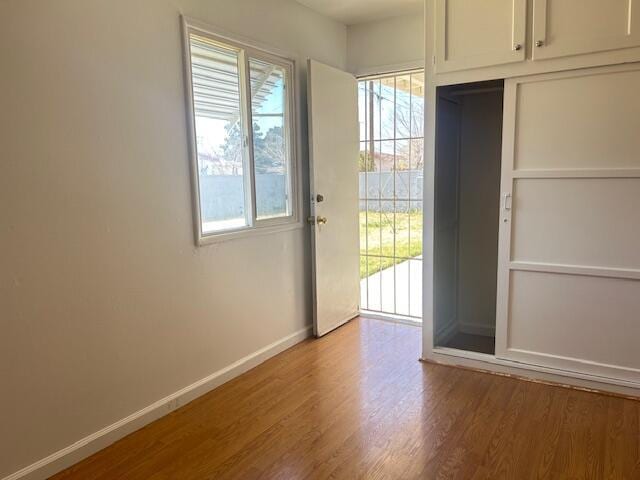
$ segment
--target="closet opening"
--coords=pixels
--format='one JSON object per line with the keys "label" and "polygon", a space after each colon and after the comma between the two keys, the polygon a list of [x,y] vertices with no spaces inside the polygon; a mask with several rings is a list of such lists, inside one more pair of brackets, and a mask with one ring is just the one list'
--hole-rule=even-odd
{"label": "closet opening", "polygon": [[434,347],[443,347],[495,355],[496,302],[498,253],[498,237],[500,214],[500,191],[504,80],[488,81],[437,87],[436,124],[434,242]]}

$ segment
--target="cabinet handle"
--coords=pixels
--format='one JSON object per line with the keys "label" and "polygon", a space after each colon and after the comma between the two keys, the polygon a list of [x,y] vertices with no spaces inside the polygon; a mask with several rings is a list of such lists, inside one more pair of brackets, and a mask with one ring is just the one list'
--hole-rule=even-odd
{"label": "cabinet handle", "polygon": [[545,43],[541,40],[537,40],[535,43],[536,47],[542,47],[544,44]]}
{"label": "cabinet handle", "polygon": [[522,45],[518,43],[519,44],[514,44],[513,49],[514,51],[518,51],[522,49]]}
{"label": "cabinet handle", "polygon": [[503,207],[505,211],[510,211],[512,207],[512,197],[511,193],[505,193],[503,196]]}

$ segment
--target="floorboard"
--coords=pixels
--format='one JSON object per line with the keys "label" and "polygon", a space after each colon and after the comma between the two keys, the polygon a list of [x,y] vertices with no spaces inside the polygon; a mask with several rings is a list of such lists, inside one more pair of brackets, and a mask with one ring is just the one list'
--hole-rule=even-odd
{"label": "floorboard", "polygon": [[640,479],[640,402],[445,366],[418,362],[421,339],[420,328],[367,319],[357,319],[324,337],[303,342],[55,476],[54,480],[267,479],[527,479],[551,478]]}

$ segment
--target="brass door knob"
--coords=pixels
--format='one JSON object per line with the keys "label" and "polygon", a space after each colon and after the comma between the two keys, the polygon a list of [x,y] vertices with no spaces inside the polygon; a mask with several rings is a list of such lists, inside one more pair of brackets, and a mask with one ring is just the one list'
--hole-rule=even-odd
{"label": "brass door knob", "polygon": [[317,217],[311,216],[307,218],[307,222],[311,225],[320,224],[326,224],[327,222],[327,218],[325,217],[319,216]]}

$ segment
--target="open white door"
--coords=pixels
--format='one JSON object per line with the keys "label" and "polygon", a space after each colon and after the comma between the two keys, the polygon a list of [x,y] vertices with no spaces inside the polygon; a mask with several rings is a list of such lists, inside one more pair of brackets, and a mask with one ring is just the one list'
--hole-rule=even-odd
{"label": "open white door", "polygon": [[359,253],[358,176],[359,132],[357,94],[357,81],[352,75],[309,59],[308,64],[308,99],[311,205],[311,216],[309,220],[312,230],[314,334],[321,337],[359,314]]}

